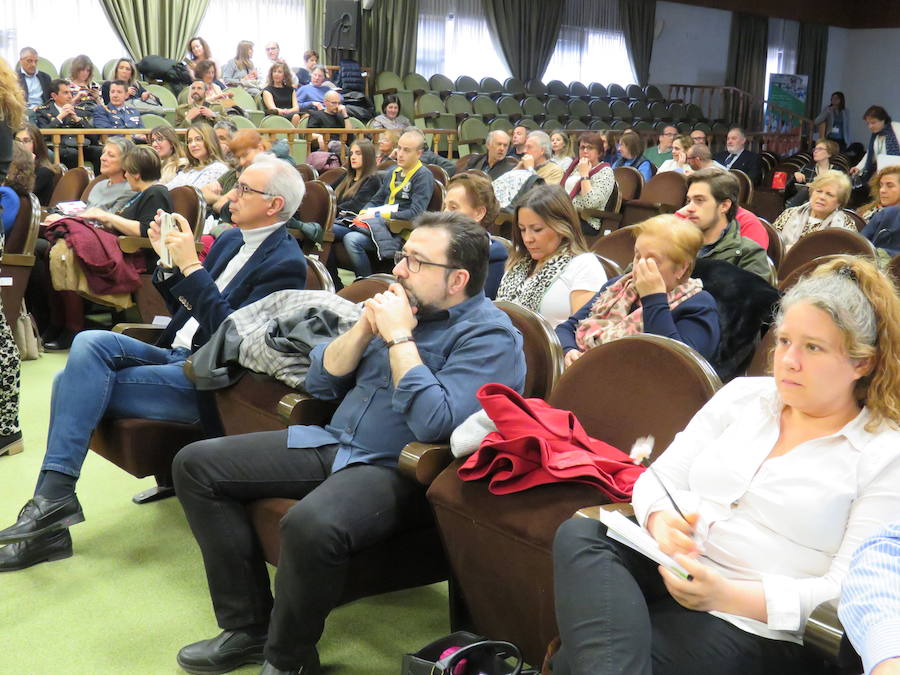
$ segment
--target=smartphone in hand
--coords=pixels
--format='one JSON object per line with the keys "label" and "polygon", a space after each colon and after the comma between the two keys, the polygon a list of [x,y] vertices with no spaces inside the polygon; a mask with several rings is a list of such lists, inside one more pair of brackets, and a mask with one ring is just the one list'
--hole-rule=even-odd
{"label": "smartphone in hand", "polygon": [[160,260],[163,266],[170,268],[174,266],[171,252],[165,244],[166,237],[170,231],[180,231],[177,222],[172,214],[168,213],[162,213],[160,217],[160,241],[163,245],[160,254]]}

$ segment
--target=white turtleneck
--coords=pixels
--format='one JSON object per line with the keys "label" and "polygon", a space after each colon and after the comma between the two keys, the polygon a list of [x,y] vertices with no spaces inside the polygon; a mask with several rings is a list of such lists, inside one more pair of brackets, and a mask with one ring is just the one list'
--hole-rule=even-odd
{"label": "white turtleneck", "polygon": [[[282,226],[284,222],[279,222],[271,225],[247,230],[241,230],[244,244],[231,259],[215,281],[217,288],[221,293],[240,271],[252,255],[269,235]],[[180,348],[191,349],[193,337],[200,324],[192,316],[176,334],[173,341],[172,348]]]}

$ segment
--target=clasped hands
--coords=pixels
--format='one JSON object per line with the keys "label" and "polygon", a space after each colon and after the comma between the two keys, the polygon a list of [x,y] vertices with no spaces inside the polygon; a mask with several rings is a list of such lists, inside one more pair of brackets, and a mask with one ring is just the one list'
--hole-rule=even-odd
{"label": "clasped hands", "polygon": [[410,336],[417,323],[416,314],[417,308],[411,306],[406,292],[399,283],[392,283],[386,291],[379,293],[367,300],[364,306],[362,315],[357,323],[358,327],[368,339],[379,336],[387,342],[403,337]]}
{"label": "clasped hands", "polygon": [[172,214],[180,230],[171,230],[163,242],[160,235],[160,225],[162,210],[158,210],[155,218],[148,230],[148,238],[157,254],[161,255],[164,249],[168,248],[172,256],[173,266],[177,267],[183,271],[192,264],[199,263],[193,234],[185,218],[179,214]]}

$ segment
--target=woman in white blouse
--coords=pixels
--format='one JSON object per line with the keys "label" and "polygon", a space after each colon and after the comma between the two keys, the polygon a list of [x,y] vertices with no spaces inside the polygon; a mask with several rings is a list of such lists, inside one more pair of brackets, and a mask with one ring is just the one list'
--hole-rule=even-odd
{"label": "woman in white blouse", "polygon": [[[615,177],[610,165],[602,160],[605,150],[605,140],[601,132],[584,132],[579,139],[579,156],[577,161],[572,162],[565,172],[561,182],[576,209],[584,209],[605,210],[615,184]],[[600,235],[601,219],[587,217],[582,220],[582,232],[587,236]]]}
{"label": "woman in white blouse", "polygon": [[200,188],[217,179],[230,169],[225,162],[220,144],[210,125],[206,124],[197,124],[189,128],[186,135],[186,142],[188,158],[188,165],[165,184],[170,190],[176,187],[188,185]]}
{"label": "woman in white blouse", "polygon": [[837,600],[853,551],[900,512],[900,302],[891,282],[868,261],[850,257],[821,266],[784,295],[775,328],[774,378],[738,378],[718,391],[652,466],[687,519],[677,513],[656,478],[645,473],[634,486],[635,518],[692,578],[683,578],[610,539],[600,522],[576,517],[560,526],[554,546],[556,607],[562,645],[554,660],[553,674],[657,673],[804,673],[810,663],[801,641],[807,617],[820,603]]}
{"label": "woman in white blouse", "polygon": [[560,185],[538,185],[527,193],[516,210],[513,223],[513,244],[497,294],[497,299],[514,302],[540,314],[554,326],[564,321],[592,297],[606,281],[606,275],[596,256],[587,250],[577,215],[567,195]]}
{"label": "woman in white blouse", "polygon": [[668,171],[675,171],[679,173],[686,174],[691,173],[691,168],[687,161],[687,151],[693,146],[693,141],[689,135],[680,135],[673,140],[672,147],[672,158],[663,162],[658,169],[657,173]]}

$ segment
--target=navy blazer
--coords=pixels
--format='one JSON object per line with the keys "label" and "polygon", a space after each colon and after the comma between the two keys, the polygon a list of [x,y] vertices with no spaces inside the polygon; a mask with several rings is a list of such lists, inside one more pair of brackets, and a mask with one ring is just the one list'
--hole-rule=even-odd
{"label": "navy blazer", "polygon": [[[728,168],[733,169],[740,170],[747,174],[753,185],[759,185],[762,179],[762,173],[760,157],[756,152],[745,149]],[[730,153],[726,151],[715,154],[713,159],[721,164],[725,166]]]}
{"label": "navy blazer", "polygon": [[192,352],[203,345],[233,311],[263,298],[276,291],[288,289],[304,289],[306,282],[306,261],[297,240],[282,226],[267,237],[221,293],[215,285],[215,280],[243,245],[242,232],[236,228],[225,232],[216,240],[201,268],[187,277],[177,273],[165,280],[159,267],[155,276],[154,283],[174,316],[156,344],[161,347],[171,347],[175,335],[193,315],[200,325],[192,340]]}

